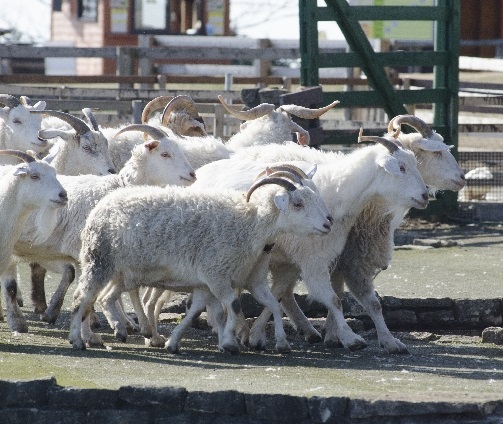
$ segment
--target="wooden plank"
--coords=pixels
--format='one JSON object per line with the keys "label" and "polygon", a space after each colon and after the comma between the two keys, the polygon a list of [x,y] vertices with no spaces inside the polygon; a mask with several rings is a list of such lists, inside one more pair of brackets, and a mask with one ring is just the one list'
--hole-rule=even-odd
{"label": "wooden plank", "polygon": [[[378,7],[372,6],[353,6],[351,12],[357,21],[367,20],[371,21],[378,20],[387,20],[410,21],[424,20],[427,21],[435,20],[439,21],[448,19],[448,9],[445,7],[431,6],[413,7],[391,6],[382,6]],[[319,7],[317,15],[318,21],[332,21],[336,20],[331,9],[327,7]]]}

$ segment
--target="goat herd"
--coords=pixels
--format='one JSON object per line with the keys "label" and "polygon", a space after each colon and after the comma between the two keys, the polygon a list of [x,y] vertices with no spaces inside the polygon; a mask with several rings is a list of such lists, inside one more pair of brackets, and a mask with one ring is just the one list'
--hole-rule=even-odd
{"label": "goat herd", "polygon": [[[328,346],[342,345],[349,350],[363,349],[367,344],[345,321],[340,299],[345,285],[374,321],[380,345],[390,353],[407,353],[407,347],[389,332],[372,284],[375,273],[389,266],[393,248],[393,233],[409,208],[426,208],[430,194],[438,190],[461,190],[465,184],[464,175],[441,136],[412,114],[396,116],[389,123],[388,132],[381,137],[359,136],[358,141],[375,142],[347,153],[329,152],[308,147],[310,134],[291,120],[291,115],[314,120],[335,106],[337,102],[320,109],[262,104],[250,110],[236,110],[218,98],[228,113],[244,121],[239,131],[226,142],[209,135],[193,101],[187,96],[154,98],[144,109],[141,124],[130,124],[115,128],[100,127],[91,109],[83,109],[84,119],[63,112],[46,110],[43,100],[32,105],[29,98],[0,95],[0,204],[0,270],[8,324],[13,331],[28,332],[26,321],[18,304],[17,263],[30,263],[34,309],[45,322],[55,323],[70,285],[79,276],[73,299],[69,339],[75,349],[104,345],[100,336],[92,331],[95,302],[101,307],[118,340],[125,341],[129,330],[140,331],[152,347],[164,347],[173,354],[179,351],[182,336],[194,317],[206,309],[209,321],[218,335],[218,349],[235,354],[244,344],[256,349],[266,349],[266,323],[273,314],[276,351],[284,353],[291,351],[282,322],[283,312],[310,344],[323,340],[294,300],[294,285],[302,279],[311,298],[325,305],[328,310],[323,342]],[[172,292],[190,293],[193,299],[183,319],[167,339],[157,332],[157,321],[162,305]],[[245,289],[265,308],[250,328],[242,313],[239,295]],[[44,290],[45,269],[61,274],[60,284],[47,306]],[[135,323],[125,312],[120,297],[127,291],[139,321]],[[402,124],[414,128],[413,134],[401,133]],[[292,132],[297,133],[298,143],[292,142]]]}

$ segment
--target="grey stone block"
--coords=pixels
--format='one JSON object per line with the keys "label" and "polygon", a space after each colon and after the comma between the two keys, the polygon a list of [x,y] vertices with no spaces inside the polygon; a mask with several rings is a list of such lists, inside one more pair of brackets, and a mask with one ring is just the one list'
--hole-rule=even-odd
{"label": "grey stone block", "polygon": [[462,324],[469,327],[479,327],[485,325],[497,326],[502,324],[502,307],[500,299],[468,299],[464,300],[454,300],[454,308],[457,320]]}
{"label": "grey stone block", "polygon": [[410,310],[401,309],[399,310],[394,310],[386,312],[384,314],[385,321],[388,326],[395,328],[403,328],[412,326],[416,325],[418,321],[417,316],[415,312]]}
{"label": "grey stone block", "polygon": [[119,398],[123,401],[132,405],[139,406],[155,406],[159,408],[180,412],[183,410],[187,392],[186,388],[166,387],[153,387],[131,386],[127,386],[119,388]]}
{"label": "grey stone block", "polygon": [[419,322],[422,326],[425,326],[433,328],[437,328],[442,327],[446,325],[451,325],[455,323],[454,311],[450,310],[440,310],[438,311],[433,311],[421,312],[417,314]]}
{"label": "grey stone block", "polygon": [[99,389],[84,389],[60,387],[52,387],[48,393],[48,404],[49,408],[59,409],[68,408],[83,408],[87,410],[92,409],[109,409],[115,407],[117,404],[118,398],[118,392],[113,390]]}
{"label": "grey stone block", "polygon": [[144,423],[146,424],[152,422],[150,415],[147,411],[143,410],[95,410],[88,412],[87,419],[87,424],[101,424],[105,423],[110,424],[133,424]]}
{"label": "grey stone block", "polygon": [[56,380],[52,377],[50,378],[38,379],[27,381],[0,381],[0,407],[6,407],[20,406],[24,407],[35,406],[46,406],[48,399],[48,390],[56,385]]}
{"label": "grey stone block", "polygon": [[469,414],[480,415],[482,411],[482,405],[476,403],[462,402],[433,402],[393,401],[392,399],[380,400],[370,400],[356,399],[349,402],[349,414],[351,419],[359,419],[375,417],[422,416],[426,415],[447,414],[457,414],[455,415]]}
{"label": "grey stone block", "polygon": [[482,335],[482,342],[485,343],[503,344],[503,328],[499,327],[488,327],[483,330]]}
{"label": "grey stone block", "polygon": [[309,416],[307,399],[302,397],[274,394],[245,394],[246,408],[249,416],[254,419],[264,420],[268,422],[289,423],[299,422],[308,418]]}
{"label": "grey stone block", "polygon": [[244,394],[233,390],[226,390],[228,391],[211,392],[195,391],[189,392],[185,401],[185,411],[193,411],[209,413],[217,413],[227,415],[241,415],[246,413],[245,401]]}
{"label": "grey stone block", "polygon": [[343,397],[329,397],[327,398],[315,396],[309,399],[308,402],[309,413],[313,423],[338,424],[345,422],[348,412],[349,398]]}

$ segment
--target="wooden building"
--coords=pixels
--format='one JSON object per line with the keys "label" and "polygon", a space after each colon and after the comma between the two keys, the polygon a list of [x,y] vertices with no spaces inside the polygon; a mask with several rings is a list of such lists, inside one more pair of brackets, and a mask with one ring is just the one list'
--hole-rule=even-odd
{"label": "wooden building", "polygon": [[[137,46],[141,35],[151,34],[164,35],[231,35],[229,23],[229,10],[230,0],[52,0],[51,25],[51,45],[82,47],[122,46]],[[76,60],[75,67],[76,75],[89,75],[114,74],[116,67],[114,61],[94,58]]]}

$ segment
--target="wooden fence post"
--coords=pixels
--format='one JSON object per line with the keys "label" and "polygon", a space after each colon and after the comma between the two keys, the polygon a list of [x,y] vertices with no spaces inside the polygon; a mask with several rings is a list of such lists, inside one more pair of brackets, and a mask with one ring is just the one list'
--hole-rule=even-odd
{"label": "wooden fence post", "polygon": [[[130,76],[134,75],[134,70],[133,66],[134,62],[134,48],[118,46],[116,50],[117,72],[116,70],[117,75],[122,76]],[[129,89],[133,88],[133,84],[127,83],[122,84],[118,84],[120,89]]]}

